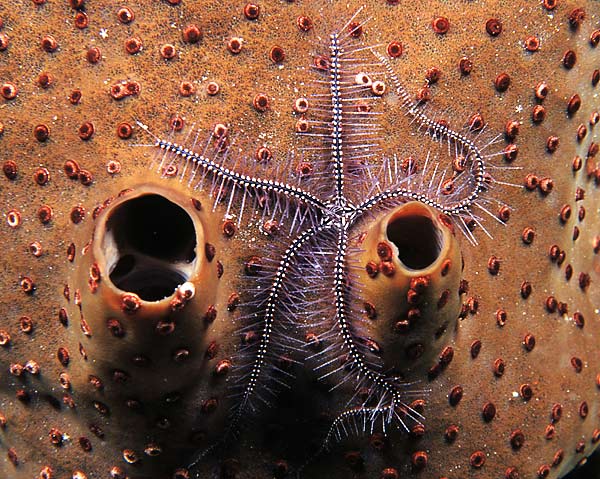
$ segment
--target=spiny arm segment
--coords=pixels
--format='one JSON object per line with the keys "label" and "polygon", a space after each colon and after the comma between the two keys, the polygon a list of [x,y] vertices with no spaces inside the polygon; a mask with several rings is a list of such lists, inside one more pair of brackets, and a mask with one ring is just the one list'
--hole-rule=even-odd
{"label": "spiny arm segment", "polygon": [[300,188],[277,181],[263,179],[256,177],[245,175],[223,167],[216,162],[204,156],[173,142],[157,139],[155,142],[155,146],[161,149],[179,156],[185,160],[188,160],[216,176],[220,177],[244,188],[252,188],[268,192],[273,192],[278,193],[295,198],[307,204],[315,206],[319,209],[323,210],[327,207],[320,199],[308,192]]}
{"label": "spiny arm segment", "polygon": [[330,82],[332,126],[331,137],[331,159],[333,163],[336,187],[336,199],[338,203],[344,200],[344,171],[343,150],[342,127],[343,120],[342,107],[342,95],[340,87],[341,76],[340,67],[340,55],[342,51],[337,34],[332,34],[330,48],[331,53],[330,60],[330,74],[331,78]]}
{"label": "spiny arm segment", "polygon": [[264,370],[268,357],[269,350],[277,314],[277,308],[288,271],[295,260],[298,253],[305,244],[320,233],[332,227],[331,222],[323,220],[320,224],[307,229],[297,236],[282,255],[278,266],[274,274],[265,305],[260,338],[257,351],[241,401],[232,419],[230,428],[236,426],[258,386],[260,377]]}
{"label": "spiny arm segment", "polygon": [[349,358],[353,366],[357,367],[357,374],[360,379],[375,386],[380,392],[380,403],[387,403],[392,409],[404,405],[398,385],[393,380],[374,370],[367,364],[363,355],[356,344],[348,314],[349,309],[347,296],[348,290],[347,282],[346,257],[348,246],[348,232],[347,225],[341,225],[338,227],[337,250],[334,268],[334,289],[336,312],[336,323],[343,342],[343,346],[347,349]]}
{"label": "spiny arm segment", "polygon": [[[415,123],[435,141],[447,140],[449,144],[457,145],[464,156],[472,161],[473,165],[470,173],[474,179],[474,184],[469,194],[454,204],[445,206],[433,200],[424,198],[414,198],[411,191],[398,189],[396,197],[404,196],[424,202],[448,215],[457,215],[463,213],[474,204],[486,188],[487,182],[485,160],[482,152],[473,140],[441,123],[429,117],[420,111],[419,104],[413,100],[403,86],[388,60],[381,54],[373,50],[375,56],[387,70],[387,74],[396,88],[396,92],[402,101],[403,108],[408,116],[412,118]],[[388,193],[392,193],[391,189]]]}

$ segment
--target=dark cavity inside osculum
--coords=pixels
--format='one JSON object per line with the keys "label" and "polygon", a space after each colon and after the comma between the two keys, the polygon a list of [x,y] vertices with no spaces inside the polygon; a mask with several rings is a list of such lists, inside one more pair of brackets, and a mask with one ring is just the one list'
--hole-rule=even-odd
{"label": "dark cavity inside osculum", "polygon": [[143,301],[157,301],[171,295],[178,286],[189,279],[190,264],[196,260],[196,232],[191,218],[181,207],[157,194],[148,194],[125,202],[116,209],[106,223],[106,235],[103,244],[108,264],[109,276],[114,285],[124,291],[136,293]]}
{"label": "dark cavity inside osculum", "polygon": [[437,260],[441,252],[443,239],[442,234],[428,215],[412,212],[404,215],[401,214],[391,219],[388,224],[386,232],[389,240],[397,246],[398,250],[398,258],[407,268],[417,270],[428,268]]}

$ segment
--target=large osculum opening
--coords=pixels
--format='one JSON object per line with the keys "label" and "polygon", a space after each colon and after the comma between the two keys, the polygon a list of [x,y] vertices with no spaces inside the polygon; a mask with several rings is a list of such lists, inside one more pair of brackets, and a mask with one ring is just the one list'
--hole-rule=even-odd
{"label": "large osculum opening", "polygon": [[436,226],[425,208],[410,208],[406,211],[402,210],[388,222],[386,233],[389,240],[396,245],[398,252],[398,258],[409,269],[419,270],[428,268],[439,258],[443,245],[443,234]]}
{"label": "large osculum opening", "polygon": [[177,287],[188,280],[196,260],[196,233],[192,219],[184,209],[159,194],[148,194],[125,201],[116,207],[106,222],[106,229],[102,245],[107,262],[110,279],[116,287],[124,291],[137,294],[143,301],[158,301],[173,294]]}

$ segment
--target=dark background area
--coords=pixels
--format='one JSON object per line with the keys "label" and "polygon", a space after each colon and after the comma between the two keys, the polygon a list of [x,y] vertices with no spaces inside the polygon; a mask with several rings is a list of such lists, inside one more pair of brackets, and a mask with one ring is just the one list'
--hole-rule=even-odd
{"label": "dark background area", "polygon": [[597,452],[591,456],[588,461],[583,467],[579,468],[567,476],[563,479],[600,479],[600,452]]}

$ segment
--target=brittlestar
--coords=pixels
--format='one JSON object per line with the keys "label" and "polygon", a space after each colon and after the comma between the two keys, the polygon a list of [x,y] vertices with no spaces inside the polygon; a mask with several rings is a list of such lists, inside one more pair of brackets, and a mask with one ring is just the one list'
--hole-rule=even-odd
{"label": "brittlestar", "polygon": [[[484,143],[478,140],[481,128],[470,125],[463,134],[432,118],[404,89],[388,61],[373,49],[359,44],[354,33],[363,26],[354,21],[355,15],[341,30],[330,35],[329,55],[314,58],[314,69],[329,76],[318,81],[328,89],[308,102],[317,116],[300,134],[317,139],[318,145],[307,150],[304,166],[310,173],[284,173],[284,178],[272,179],[242,174],[239,167],[229,165],[226,132],[215,132],[207,144],[217,144],[213,155],[177,143],[154,136],[154,147],[160,149],[158,170],[171,176],[181,175],[194,190],[209,187],[216,204],[227,203],[226,217],[237,216],[239,225],[250,200],[254,203],[253,211],[265,216],[287,218],[291,223],[287,244],[270,270],[258,260],[246,264],[246,273],[257,276],[256,297],[246,305],[249,312],[240,328],[246,335],[246,351],[237,365],[239,397],[229,422],[227,437],[237,430],[247,412],[256,411],[261,403],[268,403],[276,393],[276,385],[285,385],[291,375],[277,364],[280,358],[292,351],[305,351],[306,342],[293,338],[293,332],[303,323],[310,322],[304,311],[296,311],[305,301],[307,275],[321,276],[317,294],[329,295],[335,311],[323,322],[316,313],[313,319],[321,324],[323,332],[312,340],[328,345],[306,359],[315,363],[321,380],[342,372],[343,377],[336,386],[354,380],[354,389],[368,388],[369,394],[360,407],[342,412],[335,420],[324,441],[324,447],[344,432],[346,422],[360,420],[368,431],[380,420],[384,430],[393,423],[406,428],[406,421],[420,423],[424,418],[407,405],[407,386],[395,376],[386,374],[372,364],[374,359],[368,345],[359,340],[360,320],[354,317],[351,304],[357,293],[352,279],[353,259],[358,249],[350,244],[356,225],[370,214],[389,210],[401,204],[418,202],[436,210],[444,222],[450,224],[455,221],[470,241],[476,241],[471,232],[472,225],[481,223],[473,209],[478,208],[487,213],[486,202],[493,200],[486,194],[490,185],[496,181],[487,171],[487,160],[494,155],[482,152],[494,142]],[[428,156],[420,172],[411,165],[400,167],[397,159],[376,158],[378,173],[368,161],[374,150],[368,139],[376,126],[370,104],[379,97],[383,82],[373,82],[370,75],[359,70],[365,64],[355,57],[364,53],[376,58],[376,65],[393,84],[403,112],[429,141],[447,145],[455,164],[441,164]],[[352,191],[358,181],[372,183],[371,194],[362,198]],[[194,464],[207,453],[206,449],[195,459]],[[239,205],[239,213],[232,215],[234,205]],[[144,130],[149,131],[147,125],[137,122]]]}

